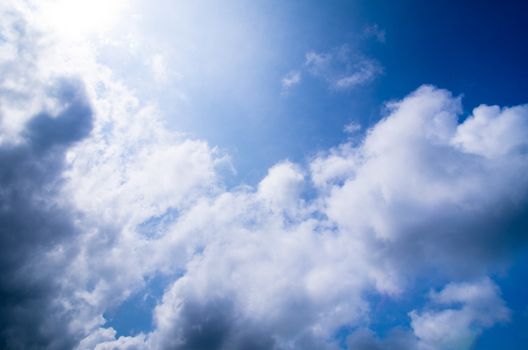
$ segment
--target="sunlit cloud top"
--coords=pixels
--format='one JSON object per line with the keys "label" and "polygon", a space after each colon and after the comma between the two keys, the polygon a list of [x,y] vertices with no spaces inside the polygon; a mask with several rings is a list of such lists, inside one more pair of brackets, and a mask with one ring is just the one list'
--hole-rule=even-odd
{"label": "sunlit cloud top", "polygon": [[68,38],[77,38],[91,34],[97,34],[101,35],[113,29],[123,17],[130,4],[129,0],[114,0],[110,1],[98,0],[49,0],[38,3],[38,19],[44,28],[48,28],[60,36]]}

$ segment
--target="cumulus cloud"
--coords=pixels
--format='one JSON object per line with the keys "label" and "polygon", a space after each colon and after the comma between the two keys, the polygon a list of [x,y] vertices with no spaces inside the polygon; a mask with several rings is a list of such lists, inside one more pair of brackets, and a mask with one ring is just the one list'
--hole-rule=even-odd
{"label": "cumulus cloud", "polygon": [[458,129],[453,141],[459,146],[467,152],[490,158],[495,158],[513,153],[527,153],[527,140],[523,133],[528,127],[527,125],[528,121],[524,116],[528,113],[528,106],[524,105],[510,108],[501,108],[498,106],[490,106],[482,105],[474,109],[472,116]]}
{"label": "cumulus cloud", "polygon": [[410,312],[412,330],[419,340],[419,349],[469,349],[483,329],[492,327],[495,323],[508,321],[510,317],[510,312],[499,295],[498,287],[488,278],[483,280],[471,283],[451,283],[439,292],[432,292],[430,296],[431,302],[436,305],[445,306],[453,305],[454,307],[445,309],[426,311],[419,313],[415,311]]}
{"label": "cumulus cloud", "polygon": [[112,350],[116,349],[125,350],[144,350],[148,349],[145,340],[145,334],[140,334],[132,337],[122,336],[116,339],[117,332],[112,328],[100,328],[92,333],[81,341],[76,349],[83,350]]}
{"label": "cumulus cloud", "polygon": [[426,350],[472,349],[476,339],[484,329],[489,328],[498,323],[508,322],[510,318],[510,311],[501,298],[499,289],[488,277],[472,282],[450,283],[438,292],[432,291],[429,296],[429,303],[425,306],[426,310],[419,312],[414,310],[409,313],[411,329],[396,328],[392,330],[383,338],[378,337],[375,333],[367,328],[361,328],[353,332],[347,339],[347,343],[350,349],[363,350],[389,349]]}
{"label": "cumulus cloud", "polygon": [[267,176],[261,181],[258,187],[258,196],[260,197],[271,205],[280,209],[291,209],[297,207],[301,192],[304,179],[304,175],[298,166],[290,162],[285,162],[276,165],[269,169]]}
{"label": "cumulus cloud", "polygon": [[[143,277],[152,270],[150,264],[125,273],[130,265],[138,265],[138,256],[130,259],[130,251],[139,249],[148,238],[136,233],[136,226],[154,215],[161,216],[186,202],[194,190],[208,191],[213,187],[215,160],[222,161],[204,142],[191,140],[166,131],[153,108],[139,107],[136,98],[121,84],[113,81],[107,69],[91,60],[95,55],[86,46],[52,41],[25,19],[31,15],[31,4],[12,2],[1,6],[2,51],[6,51],[0,62],[0,70],[4,72],[0,82],[1,143],[0,150],[2,161],[1,231],[2,249],[2,318],[0,322],[0,343],[2,348],[35,348],[70,349],[105,323],[102,315],[107,308],[120,302],[143,283]],[[196,172],[181,172],[195,167]],[[131,158],[139,161],[132,165]]]}
{"label": "cumulus cloud", "polygon": [[[384,250],[384,258],[391,258],[390,266],[398,265],[402,272],[424,264],[441,264],[444,272],[471,273],[483,262],[489,261],[511,248],[512,242],[524,241],[526,236],[525,210],[528,181],[525,166],[526,155],[520,147],[515,147],[493,159],[471,152],[460,144],[460,132],[469,132],[474,116],[460,124],[456,121],[461,109],[460,100],[446,91],[425,85],[398,103],[391,104],[391,113],[369,131],[361,146],[332,151],[328,157],[319,157],[314,162],[313,182],[331,191],[324,205],[324,212],[344,230],[355,235],[363,235]],[[507,123],[507,112],[501,121],[509,125],[512,134],[517,134],[518,123]],[[526,117],[524,107],[513,108],[521,119]],[[336,169],[336,164],[354,164],[353,168],[342,165]],[[517,183],[514,189],[510,183]]]}
{"label": "cumulus cloud", "polygon": [[[9,46],[23,37],[29,48],[36,39],[18,27],[24,16],[2,24],[7,38],[1,68],[12,76],[2,81],[1,100],[17,92],[18,103],[0,104],[3,124],[0,151],[1,167],[1,292],[0,345],[5,348],[98,349],[339,349],[338,332],[345,328],[354,330],[346,340],[350,349],[405,348],[439,349],[472,340],[484,330],[508,319],[509,313],[498,288],[486,275],[526,243],[528,179],[526,145],[528,107],[479,107],[461,123],[461,99],[444,90],[424,85],[399,101],[388,103],[386,116],[365,133],[363,139],[347,142],[314,156],[306,166],[286,161],[274,165],[256,187],[242,186],[227,190],[216,169],[226,158],[206,142],[168,131],[154,106],[144,105],[90,55],[71,53],[69,65],[44,63],[37,56],[18,59]],[[422,310],[409,312],[409,324],[381,339],[368,330],[370,304],[365,295],[373,292],[389,298],[405,293],[421,277],[431,275],[446,288],[432,294]],[[138,291],[155,275],[162,275],[169,283],[152,313],[154,330],[129,336],[119,336],[102,315]],[[328,52],[307,54],[306,71],[338,88],[349,88],[371,80],[368,65],[342,48]],[[23,81],[15,92],[11,80],[26,79],[28,66],[37,73],[32,84]],[[75,65],[80,78],[70,78]],[[458,324],[457,330],[447,329],[446,324]],[[9,117],[12,110],[22,119]]]}
{"label": "cumulus cloud", "polygon": [[[425,85],[401,101],[392,103],[389,114],[371,129],[359,146],[346,144],[319,156],[311,162],[310,175],[320,192],[315,203],[308,203],[293,223],[284,212],[269,211],[267,201],[280,199],[281,207],[299,205],[290,199],[301,196],[294,190],[303,178],[291,163],[284,163],[272,168],[256,192],[226,193],[210,204],[214,209],[204,216],[214,220],[207,223],[211,230],[204,242],[204,249],[190,260],[185,275],[174,284],[156,310],[157,331],[151,336],[157,345],[172,340],[183,346],[190,341],[186,326],[194,316],[187,314],[187,302],[211,313],[218,308],[204,306],[211,302],[230,306],[218,316],[222,325],[203,325],[216,335],[212,348],[237,347],[230,339],[238,339],[238,324],[259,325],[260,336],[273,334],[273,346],[279,348],[334,348],[338,345],[331,335],[343,326],[360,326],[368,316],[369,305],[362,297],[362,292],[372,290],[388,295],[404,293],[407,284],[418,276],[440,270],[439,280],[462,279],[480,276],[512,251],[508,240],[518,241],[527,234],[523,219],[527,185],[524,168],[526,155],[517,147],[502,155],[500,161],[469,152],[456,141],[456,135],[472,118],[459,125],[457,118],[461,111],[460,100],[444,90]],[[425,347],[442,348],[433,334],[426,331],[428,322],[439,322],[431,329],[441,331],[441,321],[449,315],[461,319],[460,332],[477,336],[474,328],[484,329],[507,319],[508,312],[491,281],[485,278],[482,282],[450,284],[441,292],[431,294],[431,305],[463,304],[462,309],[450,308],[437,311],[411,312],[412,335],[401,330],[384,339],[354,333],[349,340],[350,348],[385,348],[389,343],[395,348]],[[450,337],[455,343],[465,336],[453,333]],[[507,184],[515,178],[518,187],[514,190]],[[485,320],[485,313],[495,315]],[[202,318],[210,321],[213,315]]]}

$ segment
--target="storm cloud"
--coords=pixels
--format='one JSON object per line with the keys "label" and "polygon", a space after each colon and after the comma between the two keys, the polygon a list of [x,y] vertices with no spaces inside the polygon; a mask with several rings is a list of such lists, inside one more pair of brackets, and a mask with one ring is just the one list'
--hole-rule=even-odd
{"label": "storm cloud", "polygon": [[1,189],[0,204],[0,269],[2,277],[0,285],[1,315],[0,322],[1,348],[65,348],[73,345],[67,331],[71,316],[60,303],[61,286],[56,278],[67,266],[69,257],[75,250],[71,243],[76,239],[75,213],[58,195],[63,182],[64,158],[69,146],[89,135],[92,122],[92,110],[79,81],[63,79],[56,82],[50,94],[63,108],[57,115],[44,111],[29,119],[25,127],[23,139],[16,144],[5,144],[0,147],[0,185]]}

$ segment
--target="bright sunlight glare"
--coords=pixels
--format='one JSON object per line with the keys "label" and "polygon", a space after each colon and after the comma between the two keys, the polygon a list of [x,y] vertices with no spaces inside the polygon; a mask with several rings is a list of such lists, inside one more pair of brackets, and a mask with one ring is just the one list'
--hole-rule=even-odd
{"label": "bright sunlight glare", "polygon": [[121,14],[126,8],[128,4],[128,0],[53,0],[43,4],[44,25],[50,28],[60,36],[76,38],[75,37],[91,34],[101,34],[111,30],[118,20]]}

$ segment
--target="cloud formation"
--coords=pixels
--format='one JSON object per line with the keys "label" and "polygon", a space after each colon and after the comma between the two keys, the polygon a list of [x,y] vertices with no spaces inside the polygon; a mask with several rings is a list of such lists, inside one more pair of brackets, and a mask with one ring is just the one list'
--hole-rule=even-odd
{"label": "cloud formation", "polygon": [[[262,181],[257,192],[226,193],[210,204],[208,217],[211,230],[203,244],[205,248],[187,264],[185,276],[174,283],[156,310],[157,331],[151,337],[162,344],[167,337],[181,345],[187,343],[186,330],[178,328],[189,322],[186,303],[192,300],[202,306],[218,300],[229,300],[229,320],[225,320],[221,339],[231,339],[235,323],[257,324],[264,334],[272,334],[276,348],[333,348],[337,346],[331,335],[343,326],[359,326],[368,315],[369,306],[361,293],[372,290],[388,296],[402,294],[413,280],[432,271],[440,271],[439,281],[473,279],[489,272],[494,265],[512,253],[511,241],[524,242],[526,236],[525,205],[527,184],[524,147],[513,147],[491,159],[467,149],[458,140],[459,133],[468,131],[482,107],[460,125],[456,120],[461,110],[460,99],[443,90],[424,85],[401,101],[392,103],[389,114],[371,129],[360,146],[344,145],[313,160],[310,174],[320,191],[315,202],[303,203],[295,189],[303,180],[302,174],[288,163],[276,165]],[[450,284],[442,291],[431,296],[432,302],[442,305],[462,302],[463,308],[432,312],[411,312],[410,324],[416,334],[390,340],[407,345],[407,340],[422,347],[440,349],[446,346],[440,338],[451,344],[478,335],[474,327],[485,328],[508,319],[508,312],[491,281],[486,279],[482,282]],[[441,324],[450,314],[461,322],[458,332],[437,336],[427,330],[441,331]],[[518,120],[509,116],[512,109],[521,118],[526,118],[526,107],[515,107],[497,115],[500,120]],[[518,123],[511,122],[500,137],[517,132]],[[231,347],[228,340],[219,340],[213,348]],[[514,190],[508,185],[513,181],[518,185]],[[220,332],[216,325],[210,332]],[[494,314],[487,320],[485,314]]]}
{"label": "cloud formation", "polygon": [[364,328],[356,330],[346,339],[350,349],[364,350],[389,349],[409,349],[431,350],[452,349],[472,349],[476,338],[484,329],[492,327],[496,323],[507,322],[510,318],[510,311],[504,304],[497,286],[488,278],[476,281],[459,283],[450,283],[438,292],[432,291],[429,296],[429,303],[426,311],[419,312],[414,310],[409,313],[411,321],[411,329],[407,330],[400,328],[392,329],[385,338],[379,338],[371,330]]}
{"label": "cloud formation", "polygon": [[68,335],[72,313],[60,305],[59,295],[63,292],[63,287],[57,277],[63,273],[76,249],[75,242],[78,231],[75,223],[77,214],[59,197],[60,189],[63,184],[64,154],[72,144],[88,136],[91,126],[93,113],[80,82],[73,80],[59,80],[47,97],[55,99],[62,108],[56,115],[44,110],[29,120],[23,131],[23,139],[17,144],[5,144],[0,147],[0,181],[1,187],[0,210],[0,271],[2,278],[0,285],[0,307],[2,315],[0,319],[0,348],[11,349],[31,347],[38,348],[66,348],[74,345]]}
{"label": "cloud formation", "polygon": [[282,78],[281,83],[283,93],[289,91],[301,83],[303,75],[309,76],[326,83],[329,89],[337,91],[345,91],[362,86],[371,82],[383,72],[382,66],[374,59],[365,56],[359,52],[355,52],[350,46],[345,44],[325,52],[310,51],[306,53],[304,64],[298,69],[291,71]]}
{"label": "cloud formation", "polygon": [[290,72],[281,80],[282,87],[285,92],[297,85],[301,83],[302,76],[300,71],[295,70]]}
{"label": "cloud formation", "polygon": [[[386,114],[354,142],[347,142],[313,156],[306,165],[283,161],[273,166],[256,187],[243,186],[227,189],[217,169],[230,159],[205,142],[168,130],[153,106],[144,105],[92,56],[64,50],[60,45],[25,56],[27,51],[10,49],[22,42],[29,51],[39,40],[31,30],[19,30],[25,14],[11,11],[4,24],[0,70],[10,73],[0,87],[1,109],[2,116],[0,185],[1,294],[0,343],[2,348],[87,349],[362,349],[442,349],[471,343],[483,330],[509,320],[510,312],[491,276],[495,268],[525,246],[527,236],[528,162],[528,106],[479,106],[463,121],[461,99],[442,89],[427,85],[387,105]],[[445,287],[429,294],[426,304],[408,312],[408,323],[381,338],[368,328],[371,308],[368,293],[396,299],[426,276]],[[144,288],[154,276],[162,276],[168,284],[152,313],[154,329],[123,337],[106,323],[105,312]],[[351,56],[345,47],[325,53],[309,53],[304,69],[339,90],[370,81],[378,73],[375,63]],[[69,65],[50,65],[48,50],[68,53]],[[342,345],[337,336],[344,328],[351,330]],[[70,76],[74,65],[79,72],[77,79]],[[31,85],[27,67],[33,70]]]}
{"label": "cloud formation", "polygon": [[449,349],[453,348],[460,349],[470,348],[476,338],[484,329],[492,326],[496,323],[508,321],[510,317],[510,312],[500,297],[497,286],[487,278],[483,280],[471,283],[451,283],[439,292],[431,292],[430,299],[432,303],[445,306],[453,305],[455,307],[438,310],[428,311],[420,313],[414,311],[410,312],[412,330],[419,340],[419,348],[428,349]]}
{"label": "cloud formation", "polygon": [[382,71],[381,65],[373,59],[365,57],[358,53],[353,52],[351,48],[347,45],[343,45],[326,52],[319,52],[311,51],[306,54],[304,66],[308,73],[315,77],[327,82],[328,86],[333,89],[340,90],[345,90],[357,87],[370,82],[376,78]]}
{"label": "cloud formation", "polygon": [[[342,147],[331,152],[329,157],[316,160],[317,168],[313,178],[330,191],[325,208],[327,215],[344,229],[376,242],[384,252],[386,258],[391,257],[390,266],[398,266],[402,272],[424,264],[442,264],[442,270],[472,273],[473,269],[509,250],[516,244],[526,239],[526,192],[528,184],[525,174],[525,153],[523,149],[526,142],[515,137],[509,140],[515,144],[491,158],[470,147],[460,139],[470,140],[481,137],[482,128],[472,128],[484,107],[480,106],[461,125],[456,122],[461,109],[460,100],[446,91],[423,86],[401,101],[390,105],[391,113],[370,130],[359,148]],[[527,110],[526,105],[502,110],[494,121],[503,125],[496,137],[501,140],[517,134],[520,126],[517,120],[526,118]],[[354,164],[347,167],[335,164]],[[514,189],[510,183],[517,183]]]}

